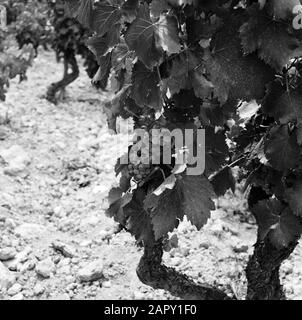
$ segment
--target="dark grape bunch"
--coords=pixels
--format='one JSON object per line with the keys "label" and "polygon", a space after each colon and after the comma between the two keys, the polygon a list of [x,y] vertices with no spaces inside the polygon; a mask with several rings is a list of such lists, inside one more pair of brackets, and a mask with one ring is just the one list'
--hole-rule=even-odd
{"label": "dark grape bunch", "polygon": [[135,181],[139,182],[145,179],[150,175],[153,170],[153,166],[150,164],[141,164],[143,163],[138,164],[134,164],[130,163],[128,166],[128,172],[129,176],[134,178]]}

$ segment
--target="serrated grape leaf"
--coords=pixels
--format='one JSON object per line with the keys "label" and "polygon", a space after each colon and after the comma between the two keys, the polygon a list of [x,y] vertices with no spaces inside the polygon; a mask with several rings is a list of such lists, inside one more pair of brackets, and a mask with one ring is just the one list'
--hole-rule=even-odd
{"label": "serrated grape leaf", "polygon": [[108,198],[109,205],[111,205],[117,201],[121,198],[123,193],[121,189],[116,187],[114,188],[112,188],[109,193]]}
{"label": "serrated grape leaf", "polygon": [[191,176],[184,174],[182,177],[177,179],[175,186],[173,190],[166,190],[158,196],[153,193],[148,195],[144,203],[146,211],[151,209],[151,218],[156,240],[164,237],[176,227],[178,223],[177,220],[183,220],[184,215],[199,229],[205,224],[210,216],[210,212],[215,209],[214,202],[210,199],[215,196],[210,182],[203,176]]}
{"label": "serrated grape leaf", "polygon": [[215,206],[212,200],[215,196],[211,185],[207,178],[203,176],[196,176],[185,175],[183,178],[177,181],[177,188],[179,193],[182,193],[183,201],[182,205],[184,213],[192,224],[196,226],[198,230],[202,228],[203,225],[205,225],[211,214],[211,210],[215,210]]}
{"label": "serrated grape leaf", "polygon": [[223,196],[230,188],[233,192],[235,192],[235,188],[236,184],[232,171],[230,167],[226,167],[219,171],[210,178],[210,181],[212,185],[217,196]]}
{"label": "serrated grape leaf", "polygon": [[274,78],[274,74],[273,70],[258,59],[256,55],[243,56],[241,49],[241,45],[238,32],[242,19],[244,22],[244,16],[240,16],[233,14],[230,18],[226,20],[224,25],[214,36],[211,42],[211,53],[207,52],[204,57],[206,67],[210,75],[211,82],[214,84],[214,92],[216,96],[222,104],[226,103],[229,99],[246,101],[262,99],[265,93],[265,85]]}
{"label": "serrated grape leaf", "polygon": [[262,200],[258,202],[258,203],[251,207],[251,211],[255,217],[257,222],[258,228],[258,237],[262,242],[271,230],[276,227],[280,220],[280,216],[282,212],[283,207],[279,201],[275,199],[270,199],[268,200]]}
{"label": "serrated grape leaf", "polygon": [[126,42],[130,49],[135,51],[141,61],[145,64],[147,68],[151,69],[155,66],[159,65],[163,60],[163,51],[165,51],[169,54],[176,53],[181,49],[178,36],[178,28],[176,19],[172,16],[162,15],[157,21],[153,22],[151,19],[148,5],[146,3],[139,6],[137,17],[132,23],[128,29],[125,36]]}
{"label": "serrated grape leaf", "polygon": [[151,71],[141,62],[137,62],[134,67],[132,77],[133,81],[132,94],[133,98],[137,104],[141,107],[147,106],[156,110],[160,111],[162,107],[162,96],[159,84],[160,81],[159,76],[156,70]]}
{"label": "serrated grape leaf", "polygon": [[251,18],[240,27],[240,35],[244,51],[247,55],[256,51],[261,59],[278,71],[281,71],[284,66],[289,63],[290,59],[297,57],[302,55],[302,43],[289,29],[284,26],[284,22],[273,21],[262,11],[255,9],[251,10]]}
{"label": "serrated grape leaf", "polygon": [[87,41],[87,45],[89,49],[93,52],[99,64],[100,61],[100,59],[105,53],[106,55],[107,50],[109,49],[106,37],[102,36],[91,36]]}
{"label": "serrated grape leaf", "polygon": [[302,220],[293,214],[289,207],[285,207],[281,202],[275,199],[271,199],[267,200],[261,200],[250,209],[256,218],[258,227],[258,237],[261,242],[268,236],[271,242],[277,249],[281,249],[287,247],[291,242],[296,241],[300,235],[302,231]]}
{"label": "serrated grape leaf", "polygon": [[182,200],[181,195],[175,187],[173,190],[166,189],[160,196],[157,196],[153,193],[149,194],[146,198],[144,202],[144,208],[147,210],[151,210],[150,215],[154,232],[155,238],[157,240],[167,236],[168,232],[173,231],[178,225],[178,219],[182,220],[184,215],[183,211],[181,207]]}
{"label": "serrated grape leaf", "polygon": [[162,48],[158,45],[155,32],[156,28],[152,21],[151,21],[149,9],[147,4],[139,6],[137,17],[132,23],[128,29],[126,33],[125,38],[126,42],[130,49],[135,51],[143,63],[150,69],[162,62],[163,54]]}
{"label": "serrated grape leaf", "polygon": [[301,218],[296,216],[292,213],[291,209],[287,207],[282,213],[279,222],[272,232],[269,233],[270,240],[277,249],[281,250],[288,247],[292,243],[294,243],[298,241],[301,235],[302,231],[302,222]]}
{"label": "serrated grape leaf", "polygon": [[127,223],[126,228],[130,231],[132,235],[134,235],[137,241],[142,241],[145,243],[152,242],[154,238],[152,226],[150,216],[144,208],[143,201],[145,198],[145,193],[140,189],[134,190],[134,192],[132,201],[127,205],[124,208],[125,215],[127,219]]}
{"label": "serrated grape leaf", "polygon": [[293,89],[288,90],[278,81],[274,81],[268,85],[267,89],[267,93],[262,103],[263,111],[269,115],[280,121],[281,124],[286,124],[289,122],[294,122],[298,124],[302,124],[302,93],[301,89],[291,90]]}
{"label": "serrated grape leaf", "polygon": [[201,65],[202,57],[195,52],[190,50],[186,50],[174,58],[173,59],[169,78],[165,80],[167,85],[172,95],[179,93],[183,89],[189,89],[193,88],[196,96],[200,98],[204,98],[210,95],[213,90],[213,86],[211,82],[207,80],[201,70]]}
{"label": "serrated grape leaf", "polygon": [[297,142],[296,134],[294,133],[290,134],[287,125],[279,125],[274,127],[270,130],[269,135],[265,142],[264,149],[265,155],[272,167],[280,171],[286,172],[287,170],[295,167],[299,161],[300,153],[300,148]]}
{"label": "serrated grape leaf", "polygon": [[291,188],[287,188],[285,191],[285,198],[289,204],[290,207],[294,214],[300,217],[302,217],[302,180],[296,180]]}
{"label": "serrated grape leaf", "polygon": [[152,0],[150,7],[150,10],[153,17],[160,17],[161,14],[171,9],[171,7],[167,1],[168,0]]}
{"label": "serrated grape leaf", "polygon": [[109,5],[100,3],[96,2],[98,3],[95,3],[95,7],[93,13],[93,24],[92,28],[96,31],[99,36],[101,36],[108,32],[110,33],[112,29],[115,25],[120,24],[121,16],[121,10],[119,6],[115,5]]}
{"label": "serrated grape leaf", "polygon": [[110,191],[109,196],[109,201],[110,205],[108,209],[106,211],[107,216],[114,218],[115,221],[125,226],[127,218],[124,211],[124,207],[131,202],[132,198],[133,198],[133,194],[129,193],[124,193],[126,194],[122,195],[122,190],[119,188],[114,188]]}

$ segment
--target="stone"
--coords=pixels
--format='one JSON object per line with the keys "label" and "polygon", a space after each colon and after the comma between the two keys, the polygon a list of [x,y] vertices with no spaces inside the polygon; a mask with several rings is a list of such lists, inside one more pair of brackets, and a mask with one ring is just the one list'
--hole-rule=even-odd
{"label": "stone", "polygon": [[106,281],[102,283],[102,287],[105,288],[111,288],[112,285],[110,281]]}
{"label": "stone", "polygon": [[19,293],[15,295],[8,300],[24,300],[24,297],[22,293]]}
{"label": "stone", "polygon": [[45,291],[44,285],[43,287],[42,285],[38,283],[39,284],[36,284],[33,290],[34,290],[34,295],[38,296],[43,294]]}
{"label": "stone", "polygon": [[29,239],[38,238],[42,237],[45,233],[47,229],[43,226],[38,224],[29,223],[25,223],[19,226],[15,229],[15,233],[16,235],[25,239]]}
{"label": "stone", "polygon": [[41,261],[37,263],[35,270],[37,274],[44,278],[50,278],[51,274],[55,272],[55,265],[53,261],[49,258],[46,259]]}
{"label": "stone", "polygon": [[5,247],[7,248],[0,249],[0,261],[6,261],[14,259],[17,253],[15,249],[11,247]]}
{"label": "stone", "polygon": [[88,282],[98,280],[103,277],[103,261],[101,260],[97,260],[95,261],[90,263],[78,271],[78,280],[81,282]]}
{"label": "stone", "polygon": [[14,282],[15,284],[16,279],[15,275],[4,266],[3,263],[0,262],[0,289],[6,289],[6,290],[13,286]]}
{"label": "stone", "polygon": [[248,245],[237,243],[239,244],[234,245],[233,247],[233,251],[236,253],[245,253],[249,250],[249,246]]}
{"label": "stone", "polygon": [[27,166],[30,164],[31,160],[29,156],[25,150],[20,146],[16,145],[14,145],[8,149],[0,150],[0,156],[4,159],[7,164],[8,162],[8,166],[4,168],[4,173],[8,175],[16,176],[20,174],[25,172]]}
{"label": "stone", "polygon": [[8,289],[8,292],[7,290],[8,295],[13,296],[14,296],[19,293],[22,289],[22,287],[19,283],[15,283],[12,287]]}
{"label": "stone", "polygon": [[76,256],[76,250],[72,247],[71,246],[64,243],[60,241],[57,240],[52,242],[52,246],[55,250],[60,252],[63,256],[70,258],[74,258],[72,257]]}

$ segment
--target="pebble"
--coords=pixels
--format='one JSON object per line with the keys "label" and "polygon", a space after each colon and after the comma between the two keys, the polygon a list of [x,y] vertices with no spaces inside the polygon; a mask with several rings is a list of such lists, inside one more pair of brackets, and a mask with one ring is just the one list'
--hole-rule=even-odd
{"label": "pebble", "polygon": [[249,246],[244,244],[237,244],[233,246],[233,251],[237,253],[245,253],[249,250]]}
{"label": "pebble", "polygon": [[22,293],[19,293],[15,295],[10,298],[9,300],[24,300],[24,297]]}
{"label": "pebble", "polygon": [[76,250],[72,247],[71,246],[64,243],[60,241],[56,240],[57,241],[52,242],[52,246],[53,248],[61,253],[62,253],[62,255],[66,257],[73,258],[76,254]]}
{"label": "pebble", "polygon": [[5,248],[1,249],[0,250],[0,261],[6,261],[14,259],[17,253],[15,249],[10,247]]}
{"label": "pebble", "polygon": [[48,278],[52,275],[51,274],[55,272],[55,265],[51,259],[49,258],[44,260],[43,260],[37,263],[35,270],[37,274],[44,278]]}
{"label": "pebble", "polygon": [[22,290],[22,286],[18,283],[16,283],[7,291],[8,295],[13,296],[14,296],[19,293]]}
{"label": "pebble", "polygon": [[103,277],[103,261],[101,260],[97,260],[91,263],[90,263],[78,271],[78,278],[80,282],[88,282],[98,280]]}
{"label": "pebble", "polygon": [[38,283],[39,284],[36,284],[33,290],[34,290],[34,294],[37,296],[42,295],[45,291],[44,285],[43,287],[42,285]]}
{"label": "pebble", "polygon": [[111,288],[112,285],[110,281],[106,281],[102,283],[102,287],[105,288]]}
{"label": "pebble", "polygon": [[13,286],[14,282],[15,284],[16,279],[15,275],[10,271],[0,262],[0,289],[8,289]]}

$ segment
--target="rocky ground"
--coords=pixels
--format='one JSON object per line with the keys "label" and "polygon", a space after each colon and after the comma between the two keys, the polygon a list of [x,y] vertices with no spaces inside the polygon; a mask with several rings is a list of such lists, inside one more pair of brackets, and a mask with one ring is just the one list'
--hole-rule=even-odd
{"label": "rocky ground", "polygon": [[[28,81],[20,83],[13,81],[6,102],[0,104],[0,299],[22,300],[29,299],[177,299],[162,290],[154,290],[140,283],[136,275],[135,270],[142,253],[131,236],[124,232],[115,234],[117,227],[113,221],[105,216],[104,212],[107,206],[106,194],[116,182],[113,168],[118,147],[114,137],[109,134],[102,106],[107,96],[91,87],[83,69],[79,79],[68,88],[68,98],[57,106],[48,103],[43,97],[49,84],[59,78],[63,68],[56,63],[52,53],[42,52],[28,75]],[[166,263],[191,276],[197,281],[218,285],[241,300],[245,296],[246,284],[244,270],[248,257],[252,252],[257,229],[246,209],[244,197],[238,190],[234,196],[230,195],[217,201],[217,209],[204,229],[199,232],[187,222],[182,223],[176,233],[180,243],[163,257]],[[282,268],[282,277],[289,299],[302,299],[302,250],[300,245]]]}

